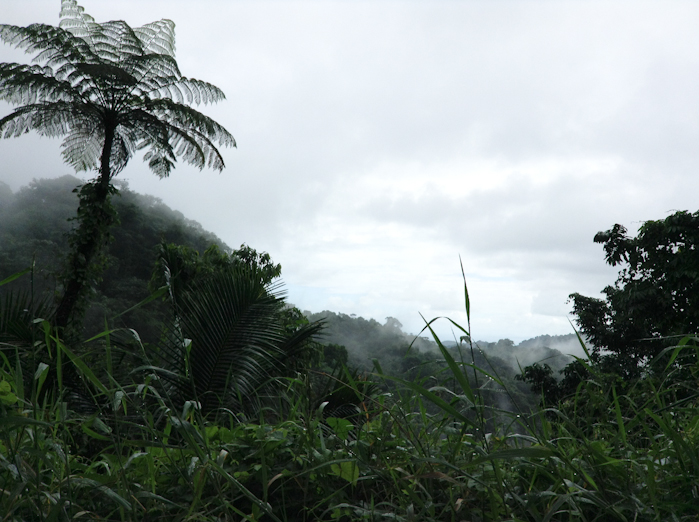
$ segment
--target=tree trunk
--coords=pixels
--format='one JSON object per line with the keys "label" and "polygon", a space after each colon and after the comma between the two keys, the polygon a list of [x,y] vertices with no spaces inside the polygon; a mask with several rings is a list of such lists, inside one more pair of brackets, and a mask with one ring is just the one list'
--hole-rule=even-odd
{"label": "tree trunk", "polygon": [[115,221],[109,200],[110,192],[110,156],[116,127],[107,125],[105,131],[105,140],[101,157],[100,169],[98,178],[82,187],[79,194],[80,202],[77,217],[79,224],[71,239],[72,248],[69,254],[68,265],[64,280],[64,290],[56,310],[55,325],[64,330],[77,318],[76,314],[83,311],[84,299],[95,275],[95,262],[107,240],[109,227]]}

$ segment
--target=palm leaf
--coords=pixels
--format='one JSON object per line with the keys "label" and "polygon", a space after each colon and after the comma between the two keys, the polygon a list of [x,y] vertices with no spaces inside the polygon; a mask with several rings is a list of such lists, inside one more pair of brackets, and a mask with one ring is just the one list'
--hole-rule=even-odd
{"label": "palm leaf", "polygon": [[237,397],[249,398],[272,377],[284,374],[293,358],[307,346],[307,341],[321,328],[318,324],[309,325],[287,336],[281,318],[281,313],[285,305],[279,286],[270,287],[262,282],[259,272],[249,267],[235,266],[218,272],[196,283],[186,290],[182,291],[174,304],[176,319],[159,351],[161,366],[170,372],[161,376],[176,394],[175,401],[179,403],[194,399],[200,402],[204,413],[208,413],[222,406],[236,410],[243,408]]}

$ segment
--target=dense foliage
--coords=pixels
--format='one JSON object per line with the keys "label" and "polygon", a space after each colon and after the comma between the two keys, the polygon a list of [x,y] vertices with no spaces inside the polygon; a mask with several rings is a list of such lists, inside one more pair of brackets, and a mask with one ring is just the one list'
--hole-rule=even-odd
{"label": "dense foliage", "polygon": [[629,237],[625,228],[618,224],[608,231],[598,233],[593,240],[603,245],[607,263],[621,268],[615,285],[604,288],[605,299],[597,299],[572,293],[573,310],[580,329],[591,341],[593,358],[608,370],[629,377],[638,377],[651,361],[679,339],[699,330],[699,212],[693,213],[683,211],[672,214],[663,220],[647,221],[640,227],[636,237]]}
{"label": "dense foliage", "polygon": [[[610,230],[596,234],[593,241],[603,244],[607,264],[621,267],[617,281],[603,290],[604,300],[575,293],[570,295],[577,324],[591,345],[586,354],[597,372],[598,384],[607,390],[613,389],[618,383],[653,382],[656,371],[675,380],[675,389],[690,396],[694,393],[690,369],[697,359],[691,350],[678,359],[676,349],[679,340],[696,331],[699,326],[697,307],[699,303],[699,213],[679,211],[662,220],[648,221],[642,224],[636,237],[629,237],[626,228],[617,224]],[[587,363],[577,359],[558,372],[563,378],[556,378],[556,372],[545,363],[528,366],[516,379],[528,382],[533,390],[542,396],[542,405],[559,405],[574,397],[581,385],[593,377]]]}
{"label": "dense foliage", "polygon": [[[173,243],[203,254],[213,244],[226,253],[233,253],[220,239],[180,213],[172,210],[156,198],[135,193],[124,183],[119,183],[120,192],[114,199],[113,203],[121,219],[112,229],[113,243],[106,260],[106,267],[88,302],[84,334],[90,337],[103,329],[105,318],[113,318],[148,297],[151,293],[148,287],[158,255],[160,245]],[[35,265],[33,280],[21,279],[14,282],[9,288],[16,292],[30,292],[32,284],[36,297],[45,294],[53,295],[57,290],[57,280],[64,267],[69,252],[66,238],[75,222],[71,220],[79,203],[73,190],[83,182],[71,175],[54,179],[36,180],[14,194],[8,190],[4,204],[0,208],[0,274],[9,275]],[[137,330],[144,340],[155,341],[159,335],[159,326],[164,310],[155,303],[146,308],[139,308],[114,320],[114,326],[128,325]],[[239,250],[245,253],[251,249],[244,246]]]}
{"label": "dense foliage", "polygon": [[[652,376],[635,382],[611,379],[596,366],[579,360],[574,367],[585,375],[558,397],[562,403],[539,412],[537,396],[525,394],[529,384],[516,380],[512,362],[529,351],[557,370],[564,364],[559,351],[549,349],[568,339],[543,338],[516,345],[507,340],[470,346],[421,337],[414,344],[392,317],[384,323],[328,312],[310,318],[323,318],[328,325],[324,348],[310,338],[318,329],[295,309],[286,307],[270,285],[278,278],[281,267],[248,247],[233,252],[199,227],[153,198],[138,196],[123,186],[114,204],[130,208],[113,234],[123,247],[112,249],[110,264],[94,298],[98,319],[89,328],[148,297],[148,284],[160,297],[110,322],[115,326],[152,325],[154,335],[135,338],[133,329],[110,329],[88,342],[66,344],[44,319],[52,302],[39,299],[66,248],[62,241],[77,199],[70,189],[78,180],[69,177],[37,182],[13,195],[7,190],[0,222],[2,277],[30,264],[33,256],[52,267],[34,278],[37,298],[30,308],[20,295],[31,286],[31,272],[1,286],[0,330],[3,357],[0,381],[0,484],[4,492],[0,505],[8,520],[87,518],[129,520],[187,519],[250,520],[666,520],[696,520],[696,484],[699,479],[697,393],[699,375],[693,337],[671,355],[683,365],[658,365]],[[342,340],[363,366],[365,374],[342,369],[351,360]],[[234,328],[235,316],[247,321],[241,344]]]}
{"label": "dense foliage", "polygon": [[[505,388],[503,380],[467,362],[473,347],[463,343],[452,351],[434,338],[446,367],[434,386],[378,374],[398,386],[390,394],[368,389],[351,376],[344,380],[349,392],[361,398],[361,420],[323,415],[328,405],[309,394],[308,373],[289,374],[263,418],[253,422],[230,410],[208,417],[198,400],[178,401],[168,380],[158,378],[168,369],[151,364],[119,378],[109,370],[100,377],[51,332],[48,322],[38,322],[34,349],[51,354],[50,362],[72,362],[91,391],[96,410],[85,414],[66,406],[71,392],[60,379],[54,395],[43,394],[49,366],[39,365],[27,380],[7,356],[0,374],[0,479],[4,493],[0,504],[7,520],[69,519],[120,520],[328,520],[392,520],[571,521],[616,520],[625,521],[696,520],[699,476],[699,424],[697,394],[679,399],[672,379],[664,377],[629,385],[600,386],[603,376],[590,366],[591,378],[571,397],[572,408],[542,412],[504,412],[485,404],[482,387],[490,381]],[[117,351],[106,332],[98,342],[111,360]],[[687,338],[678,356],[698,350],[697,339]],[[699,385],[699,366],[690,366],[694,389]],[[497,413],[498,425],[487,423]]]}

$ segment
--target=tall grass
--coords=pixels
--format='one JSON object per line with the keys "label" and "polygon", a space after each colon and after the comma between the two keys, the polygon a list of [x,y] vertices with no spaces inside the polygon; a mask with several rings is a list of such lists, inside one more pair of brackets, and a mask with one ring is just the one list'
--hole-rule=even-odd
{"label": "tall grass", "polygon": [[[619,382],[590,368],[593,377],[557,407],[539,411],[508,411],[485,405],[483,391],[504,384],[496,374],[473,364],[468,293],[465,287],[467,327],[452,323],[461,340],[456,349],[448,349],[434,332],[432,320],[425,324],[444,358],[444,371],[430,379],[412,383],[383,373],[378,365],[373,379],[391,383],[390,392],[374,392],[351,375],[339,380],[362,400],[362,420],[328,417],[324,404],[311,396],[308,374],[288,379],[273,411],[249,421],[231,414],[204,418],[195,400],[176,408],[153,371],[135,369],[127,380],[112,365],[115,332],[107,330],[93,340],[108,360],[105,373],[95,372],[41,320],[33,348],[42,352],[41,362],[28,372],[10,346],[4,346],[0,371],[0,520],[78,520],[385,521],[684,521],[699,520],[699,413],[697,409],[699,368],[695,357],[678,364],[698,350],[695,337],[681,340],[661,378],[630,383]],[[64,372],[68,366],[78,375],[94,406],[90,413],[73,408],[75,389],[66,385]],[[51,389],[51,371],[57,376]]]}

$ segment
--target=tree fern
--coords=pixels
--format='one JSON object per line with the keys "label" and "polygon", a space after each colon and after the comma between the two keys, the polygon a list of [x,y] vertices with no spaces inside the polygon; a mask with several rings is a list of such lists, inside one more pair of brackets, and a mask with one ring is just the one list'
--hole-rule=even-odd
{"label": "tree fern", "polygon": [[0,136],[6,138],[19,136],[30,131],[51,137],[63,136],[62,153],[64,161],[79,171],[96,171],[97,177],[90,190],[91,196],[81,199],[82,212],[77,234],[79,248],[74,250],[70,259],[63,294],[56,315],[57,326],[65,327],[95,274],[90,272],[91,265],[105,243],[109,224],[101,217],[107,215],[110,180],[121,171],[136,152],[145,151],[144,158],[153,172],[161,178],[169,175],[178,158],[201,169],[206,166],[220,171],[225,167],[218,146],[236,146],[233,137],[220,124],[189,106],[217,102],[226,98],[221,90],[206,82],[185,77],[180,72],[175,59],[175,26],[171,20],[161,20],[136,29],[121,21],[97,22],[74,0],[63,0],[59,27],[35,23],[26,27],[0,25],[0,40],[34,55],[34,64],[0,63],[0,99],[16,106],[13,112],[0,120]]}

